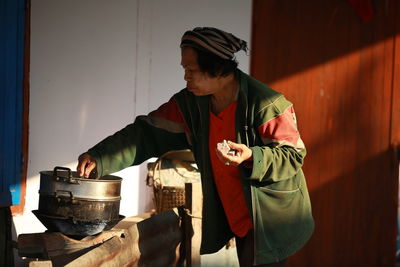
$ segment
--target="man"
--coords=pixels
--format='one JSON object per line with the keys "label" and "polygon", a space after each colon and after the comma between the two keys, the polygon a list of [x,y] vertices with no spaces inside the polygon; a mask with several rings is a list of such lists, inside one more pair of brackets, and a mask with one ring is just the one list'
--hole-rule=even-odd
{"label": "man", "polygon": [[284,266],[287,258],[301,248],[311,236],[314,227],[309,196],[304,175],[301,169],[306,151],[298,131],[293,106],[283,95],[271,89],[238,69],[234,54],[241,50],[247,51],[246,42],[229,33],[215,28],[199,27],[184,33],[181,42],[181,64],[185,71],[186,88],[177,93],[166,103],[146,116],[138,116],[134,122],[113,135],[108,137],[80,156],[77,169],[81,176],[88,177],[92,170],[97,170],[100,176],[117,171],[132,165],[137,165],[152,157],[158,157],[169,150],[192,149],[201,174],[203,194],[203,213],[201,254],[214,253],[224,246],[231,237],[236,237],[238,259],[241,266]]}

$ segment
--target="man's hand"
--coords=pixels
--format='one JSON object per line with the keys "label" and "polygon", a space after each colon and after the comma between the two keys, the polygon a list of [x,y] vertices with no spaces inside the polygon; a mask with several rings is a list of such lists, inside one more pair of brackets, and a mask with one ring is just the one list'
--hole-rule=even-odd
{"label": "man's hand", "polygon": [[87,153],[84,153],[80,155],[78,159],[77,171],[80,177],[90,178],[89,177],[92,172],[95,176],[97,176],[97,172],[96,165],[97,165],[95,160],[92,156]]}
{"label": "man's hand", "polygon": [[216,150],[217,155],[219,159],[222,162],[226,165],[230,165],[237,166],[243,162],[246,161],[252,161],[252,150],[245,145],[243,144],[238,144],[231,141],[228,141],[227,143],[231,150],[227,153],[225,152],[221,149],[217,147]]}

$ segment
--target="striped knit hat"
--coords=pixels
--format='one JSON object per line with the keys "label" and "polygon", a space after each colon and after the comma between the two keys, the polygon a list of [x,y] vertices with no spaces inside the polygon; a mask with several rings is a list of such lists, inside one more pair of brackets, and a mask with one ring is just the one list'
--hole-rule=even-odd
{"label": "striped knit hat", "polygon": [[234,57],[234,53],[235,53],[241,50],[247,52],[248,48],[246,42],[238,38],[232,34],[215,28],[209,27],[197,27],[190,31],[186,31],[182,37],[181,42],[181,48],[186,46],[193,47],[202,48],[224,59],[232,60]]}

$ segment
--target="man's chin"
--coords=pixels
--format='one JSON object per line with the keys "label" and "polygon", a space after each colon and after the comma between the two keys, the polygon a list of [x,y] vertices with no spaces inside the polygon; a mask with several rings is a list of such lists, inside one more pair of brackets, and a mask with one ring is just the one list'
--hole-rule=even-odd
{"label": "man's chin", "polygon": [[194,88],[190,87],[187,87],[187,90],[192,93],[196,95],[198,95],[198,91]]}
{"label": "man's chin", "polygon": [[189,87],[185,88],[190,92],[194,94],[196,96],[202,96],[207,95],[201,90],[196,89],[198,88]]}
{"label": "man's chin", "polygon": [[203,96],[204,94],[198,91],[191,91],[191,93],[192,93],[196,96]]}

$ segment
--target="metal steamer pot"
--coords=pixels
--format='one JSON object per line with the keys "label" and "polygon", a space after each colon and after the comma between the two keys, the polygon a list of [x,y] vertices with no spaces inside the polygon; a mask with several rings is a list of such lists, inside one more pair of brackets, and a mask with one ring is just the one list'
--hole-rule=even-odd
{"label": "metal steamer pot", "polygon": [[116,176],[110,175],[103,176],[98,179],[91,179],[79,177],[77,172],[72,171],[68,168],[62,167],[55,167],[53,171],[40,171],[39,210],[32,211],[48,230],[60,232],[67,235],[74,236],[85,236],[97,234],[104,230],[110,229],[124,217],[119,215],[120,200],[121,200],[120,194],[122,178]]}

